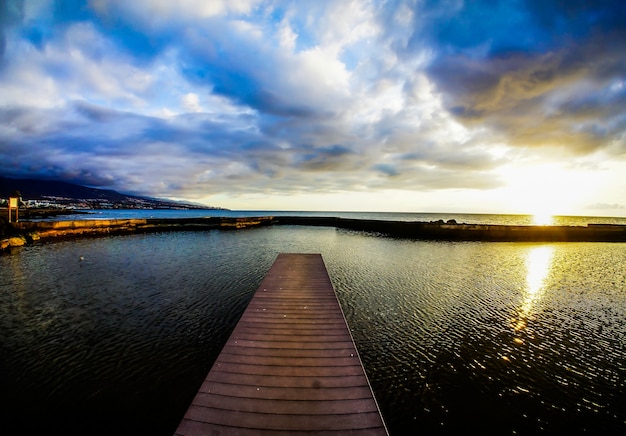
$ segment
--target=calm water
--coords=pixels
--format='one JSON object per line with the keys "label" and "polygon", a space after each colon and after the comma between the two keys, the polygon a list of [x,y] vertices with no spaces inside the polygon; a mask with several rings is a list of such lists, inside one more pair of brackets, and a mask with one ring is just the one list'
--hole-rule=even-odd
{"label": "calm water", "polygon": [[453,219],[460,223],[518,225],[571,225],[584,226],[590,223],[603,224],[621,224],[626,225],[626,217],[569,216],[554,216],[551,223],[542,222],[537,223],[532,215],[488,214],[438,213],[409,213],[387,212],[297,212],[275,211],[187,210],[138,210],[86,210],[87,214],[64,215],[51,218],[49,220],[86,219],[143,218],[169,218],[214,216],[229,217],[272,216],[326,216],[348,218],[405,221],[420,221],[424,222],[442,220],[446,221]]}
{"label": "calm water", "polygon": [[171,435],[256,288],[279,252],[322,252],[391,435],[477,433],[484,434],[626,434],[626,243],[457,243],[402,240],[331,228],[283,226],[235,231],[184,232],[81,239],[24,247],[0,258],[0,435],[22,427],[22,434]]}

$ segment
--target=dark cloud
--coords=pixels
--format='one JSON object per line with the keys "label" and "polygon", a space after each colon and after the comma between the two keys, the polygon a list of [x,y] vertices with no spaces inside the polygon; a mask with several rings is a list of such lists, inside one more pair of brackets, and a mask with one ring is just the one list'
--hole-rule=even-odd
{"label": "dark cloud", "polygon": [[335,145],[324,147],[316,147],[306,144],[295,148],[293,156],[293,161],[298,168],[311,171],[326,171],[349,170],[353,165],[353,161],[347,156],[353,154],[353,151],[340,145]]}
{"label": "dark cloud", "polygon": [[4,0],[0,2],[0,62],[2,59],[6,49],[7,41],[6,33],[9,28],[21,22],[23,18],[23,0]]}
{"label": "dark cloud", "polygon": [[[248,39],[222,23],[216,22],[211,27],[211,32],[206,33],[192,32],[185,34],[186,42],[183,46],[183,60],[181,71],[188,80],[198,86],[209,87],[216,93],[232,99],[265,114],[292,117],[314,117],[320,109],[306,104],[306,99],[298,98],[299,90],[293,89],[291,94],[285,94],[284,84],[274,79],[287,76],[289,72],[280,69],[288,67],[273,48]],[[305,84],[305,88],[315,84]]]}
{"label": "dark cloud", "polygon": [[103,123],[116,121],[125,116],[134,116],[131,114],[125,114],[118,111],[96,105],[83,101],[76,101],[74,104],[74,109],[81,115],[91,121],[98,123]]}
{"label": "dark cloud", "polygon": [[384,174],[391,177],[391,176],[395,176],[399,175],[399,171],[398,170],[394,165],[388,164],[377,164],[373,166],[373,170],[379,171]]}
{"label": "dark cloud", "polygon": [[[528,2],[526,12],[532,27],[524,27],[525,31],[545,33],[549,44],[503,51],[494,48],[500,42],[497,38],[483,41],[491,46],[482,59],[477,59],[465,44],[457,45],[454,52],[442,51],[428,69],[429,75],[444,95],[447,108],[461,121],[469,125],[486,125],[505,136],[510,144],[524,146],[544,145],[569,147],[573,153],[588,153],[601,148],[606,148],[625,133],[621,119],[625,110],[623,79],[626,75],[626,29],[618,24],[617,16],[626,19],[626,7],[620,2],[543,2],[540,8],[536,2]],[[454,19],[461,22],[472,22],[471,12],[468,19],[461,8]],[[447,44],[454,44],[452,36],[444,38]],[[462,25],[458,35],[464,35]],[[479,39],[471,44],[481,44]]]}

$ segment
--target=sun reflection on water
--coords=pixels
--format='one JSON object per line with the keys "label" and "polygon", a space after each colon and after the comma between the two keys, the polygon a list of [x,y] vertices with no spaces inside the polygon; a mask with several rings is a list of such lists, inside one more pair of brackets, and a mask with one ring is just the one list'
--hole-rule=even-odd
{"label": "sun reflection on water", "polygon": [[541,298],[545,280],[550,270],[554,250],[553,246],[547,245],[530,248],[526,258],[526,294],[519,310],[517,318],[513,320],[513,328],[517,331],[523,330],[527,325],[527,320],[532,311],[533,307]]}

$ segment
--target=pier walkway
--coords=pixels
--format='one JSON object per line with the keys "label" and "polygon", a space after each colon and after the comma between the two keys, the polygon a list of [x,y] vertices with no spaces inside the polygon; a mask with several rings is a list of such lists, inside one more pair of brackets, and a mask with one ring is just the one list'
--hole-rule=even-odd
{"label": "pier walkway", "polygon": [[384,435],[388,434],[321,255],[317,254],[283,254],[279,255],[259,287],[188,409],[176,431],[175,435],[274,435],[278,434],[293,435]]}

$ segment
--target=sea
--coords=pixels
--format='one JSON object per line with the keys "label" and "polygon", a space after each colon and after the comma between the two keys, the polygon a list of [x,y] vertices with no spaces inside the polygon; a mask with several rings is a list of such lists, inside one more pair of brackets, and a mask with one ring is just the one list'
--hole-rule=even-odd
{"label": "sea", "polygon": [[[209,230],[79,238],[34,244],[0,255],[0,434],[129,435],[172,435],[201,383],[276,256],[282,252],[321,253],[338,296],[390,435],[454,435],[471,433],[501,435],[626,435],[626,243],[588,242],[531,243],[422,241],[329,227],[271,226],[233,231]],[[500,224],[533,224],[530,216],[502,215],[345,213],[210,210],[206,211],[91,211],[74,219],[154,217],[316,215],[371,219],[431,221],[454,219],[458,222]],[[567,225],[598,223],[626,224],[626,218],[556,217],[554,224]]]}
{"label": "sea", "polygon": [[555,216],[538,219],[535,215],[501,214],[450,213],[381,212],[293,211],[235,210],[213,209],[208,210],[204,209],[183,210],[163,209],[156,210],[152,209],[99,209],[97,210],[77,210],[78,213],[38,219],[48,221],[98,219],[166,218],[228,217],[283,216],[302,216],[325,217],[394,221],[417,221],[422,222],[454,220],[458,223],[479,224],[524,225],[546,225],[585,226],[589,224],[626,224],[626,217],[582,216]]}

